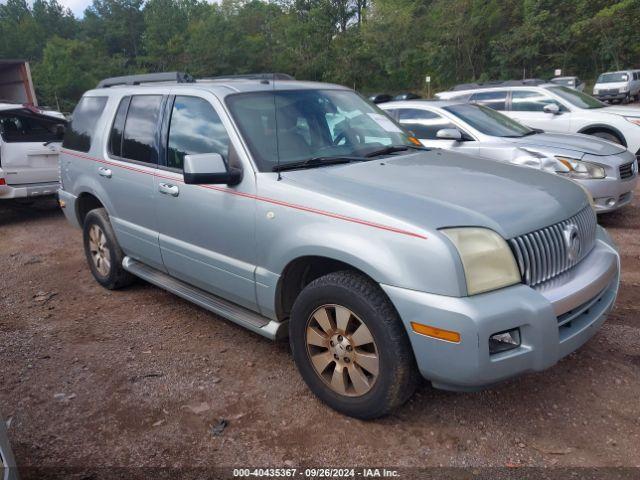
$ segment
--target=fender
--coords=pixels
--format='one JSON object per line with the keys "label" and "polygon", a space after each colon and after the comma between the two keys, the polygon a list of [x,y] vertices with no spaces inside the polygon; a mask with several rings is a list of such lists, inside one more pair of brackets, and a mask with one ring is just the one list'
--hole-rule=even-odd
{"label": "fender", "polygon": [[628,147],[625,137],[620,130],[610,125],[606,124],[591,124],[581,129],[576,133],[584,133],[589,130],[601,130],[608,131],[616,135],[621,140],[624,147]]}

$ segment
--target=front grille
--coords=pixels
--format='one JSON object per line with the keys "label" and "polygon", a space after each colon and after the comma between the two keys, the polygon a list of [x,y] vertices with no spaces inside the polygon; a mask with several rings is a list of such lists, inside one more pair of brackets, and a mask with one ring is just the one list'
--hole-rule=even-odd
{"label": "front grille", "polygon": [[[587,207],[576,215],[566,220],[542,229],[513,238],[509,242],[514,254],[524,281],[527,285],[534,286],[553,278],[571,268],[581,261],[591,250],[595,243],[596,229],[597,222],[595,213],[591,207]],[[574,242],[570,245],[570,241],[567,236],[571,237]]]}
{"label": "front grille", "polygon": [[616,95],[619,93],[620,93],[618,89],[605,89],[599,91],[599,94],[604,95]]}
{"label": "front grille", "polygon": [[631,177],[634,175],[635,165],[635,161],[619,166],[619,170],[621,179],[626,179]]}

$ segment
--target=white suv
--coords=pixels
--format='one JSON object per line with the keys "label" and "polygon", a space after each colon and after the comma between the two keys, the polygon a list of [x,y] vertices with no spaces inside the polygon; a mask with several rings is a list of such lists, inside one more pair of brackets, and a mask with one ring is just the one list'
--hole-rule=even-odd
{"label": "white suv", "polygon": [[488,88],[479,84],[475,88],[437,93],[438,98],[478,103],[495,109],[528,126],[550,132],[579,133],[594,135],[623,145],[638,156],[640,152],[640,110],[630,108],[609,106],[588,95],[570,88],[554,84],[524,85],[512,86],[513,82],[507,82],[511,85],[501,85],[493,83]]}
{"label": "white suv", "polygon": [[54,195],[59,187],[58,158],[58,150],[62,140],[66,123],[64,116],[58,112],[41,110],[37,108],[18,104],[0,103],[0,199],[27,198],[39,196]]}

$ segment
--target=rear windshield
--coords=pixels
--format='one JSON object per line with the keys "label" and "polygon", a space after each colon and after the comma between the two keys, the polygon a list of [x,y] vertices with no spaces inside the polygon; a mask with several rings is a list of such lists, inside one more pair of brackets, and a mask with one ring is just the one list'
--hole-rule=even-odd
{"label": "rear windshield", "polygon": [[607,83],[624,82],[628,81],[629,78],[627,73],[606,73],[599,76],[596,83]]}
{"label": "rear windshield", "polygon": [[65,134],[62,146],[67,149],[85,152],[89,152],[90,150],[96,124],[104,109],[107,101],[107,97],[83,97],[77,105],[72,115],[71,123]]}

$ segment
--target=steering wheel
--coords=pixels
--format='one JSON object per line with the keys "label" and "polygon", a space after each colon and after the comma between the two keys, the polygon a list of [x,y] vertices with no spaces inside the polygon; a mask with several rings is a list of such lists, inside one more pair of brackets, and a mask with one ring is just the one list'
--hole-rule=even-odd
{"label": "steering wheel", "polygon": [[364,135],[352,128],[348,128],[338,133],[338,134],[333,141],[333,144],[337,146],[344,138],[347,145],[353,146],[364,143]]}

